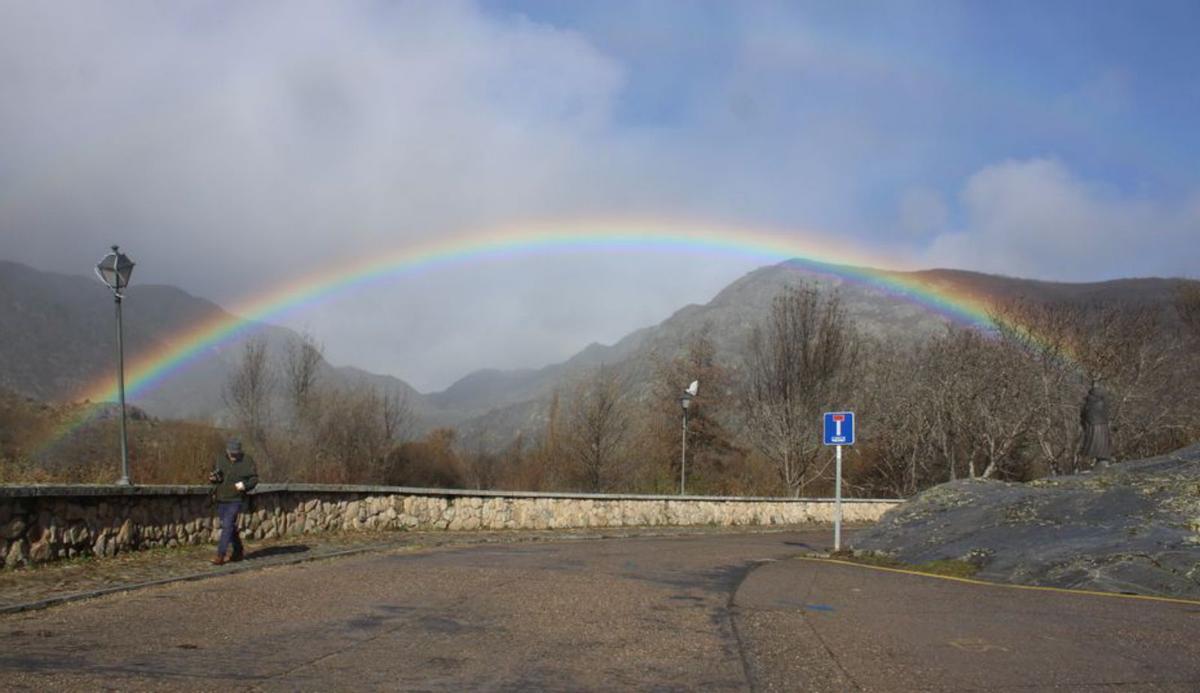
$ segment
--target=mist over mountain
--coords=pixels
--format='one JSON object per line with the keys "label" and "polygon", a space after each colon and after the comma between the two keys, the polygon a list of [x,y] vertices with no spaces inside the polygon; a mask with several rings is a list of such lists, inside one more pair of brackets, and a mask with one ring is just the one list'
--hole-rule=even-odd
{"label": "mist over mountain", "polygon": [[[0,261],[0,388],[45,401],[69,401],[79,397],[86,388],[104,378],[111,378],[116,368],[116,326],[112,294],[94,278],[44,272],[17,263]],[[301,336],[290,329],[256,322],[236,337],[211,347],[144,393],[130,393],[128,401],[156,417],[203,420],[220,419],[225,409],[221,391],[230,373],[236,368],[247,340],[262,337],[276,362],[285,345]],[[220,306],[171,286],[134,284],[127,290],[123,313],[127,385],[132,385],[129,367],[141,353],[152,353],[162,348],[170,337],[207,322],[232,318]],[[403,392],[418,408],[421,395],[399,379],[347,367],[337,368],[323,361],[319,368],[322,376],[344,383],[363,382],[387,391]]]}
{"label": "mist over mountain", "polygon": [[[706,304],[684,306],[659,324],[634,331],[612,345],[592,344],[564,362],[536,369],[506,371],[483,369],[470,373],[439,393],[421,394],[401,379],[348,366],[336,367],[324,361],[319,366],[321,377],[334,384],[367,384],[383,391],[403,393],[413,410],[413,434],[441,426],[458,426],[463,446],[493,449],[510,443],[518,434],[536,435],[543,426],[548,402],[556,391],[566,395],[573,380],[602,364],[615,368],[635,398],[649,385],[656,359],[668,359],[683,350],[689,339],[701,332],[714,343],[718,360],[733,370],[740,369],[751,330],[765,319],[773,298],[790,285],[809,283],[838,293],[850,317],[867,333],[882,340],[920,340],[942,331],[949,319],[918,300],[845,279],[854,268],[817,268],[794,260],[756,269],[729,285]],[[0,387],[45,401],[68,401],[89,384],[111,375],[115,366],[115,330],[112,295],[93,278],[43,272],[20,264],[0,261]],[[220,420],[226,410],[221,389],[237,365],[247,338],[263,338],[277,364],[286,344],[301,337],[290,329],[257,323],[227,342],[214,346],[146,392],[131,397],[129,401],[157,417]],[[1044,282],[955,270],[940,269],[894,275],[937,285],[949,292],[1004,298],[1027,297],[1049,300],[1169,304],[1179,280],[1149,278],[1087,283]],[[205,321],[231,318],[219,305],[170,286],[134,285],[128,292],[124,314],[127,365],[138,355],[161,348],[169,337]]]}
{"label": "mist over mountain", "polygon": [[[634,399],[648,394],[656,363],[681,353],[694,335],[703,334],[715,345],[717,361],[734,371],[742,367],[751,331],[766,319],[772,302],[785,288],[805,283],[837,292],[849,316],[861,330],[879,340],[920,341],[943,331],[950,319],[913,296],[906,296],[845,279],[858,273],[858,268],[828,266],[822,271],[800,261],[788,261],[754,270],[721,291],[708,304],[684,306],[658,325],[634,331],[613,345],[592,344],[565,362],[534,371],[477,371],[435,396],[440,405],[469,409],[468,402],[489,408],[486,414],[459,423],[460,442],[467,448],[500,449],[520,434],[537,436],[543,429],[552,394],[569,395],[571,382],[602,363],[615,369]],[[1153,278],[1116,280],[1092,283],[1049,282],[946,269],[894,273],[890,276],[935,285],[952,295],[976,295],[999,300],[1025,298],[1036,300],[1170,306],[1181,280]]]}

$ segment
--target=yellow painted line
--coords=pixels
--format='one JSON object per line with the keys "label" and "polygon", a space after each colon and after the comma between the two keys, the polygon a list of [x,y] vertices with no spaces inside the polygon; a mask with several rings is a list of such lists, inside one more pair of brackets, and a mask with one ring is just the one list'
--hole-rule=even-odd
{"label": "yellow painted line", "polygon": [[915,570],[887,567],[829,558],[800,556],[796,559],[813,562],[835,564],[875,570],[958,582],[972,585],[1024,590],[1052,592],[1080,595],[1171,603],[1200,606],[1200,600],[1107,592],[1043,586],[1008,584],[954,576],[949,576]]}

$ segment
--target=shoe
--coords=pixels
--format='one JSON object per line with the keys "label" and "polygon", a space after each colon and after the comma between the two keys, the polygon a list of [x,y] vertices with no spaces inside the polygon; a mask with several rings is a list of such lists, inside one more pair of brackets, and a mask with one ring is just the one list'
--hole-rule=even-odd
{"label": "shoe", "polygon": [[228,561],[222,556],[217,556],[211,559],[211,564],[219,566],[224,564]]}
{"label": "shoe", "polygon": [[244,552],[234,552],[227,562],[238,562],[244,559]]}

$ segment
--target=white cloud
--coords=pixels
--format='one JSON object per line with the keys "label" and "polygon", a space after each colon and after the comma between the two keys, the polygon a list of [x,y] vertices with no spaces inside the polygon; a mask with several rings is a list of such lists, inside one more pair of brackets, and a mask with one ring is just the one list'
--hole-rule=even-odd
{"label": "white cloud", "polygon": [[927,188],[910,188],[901,195],[899,206],[899,219],[901,228],[913,237],[925,237],[945,231],[949,218],[948,208],[942,197],[937,191]]}
{"label": "white cloud", "polygon": [[[488,16],[471,2],[390,3],[0,3],[0,257],[81,275],[116,241],[139,263],[135,281],[173,284],[226,305],[334,263],[366,258],[443,234],[544,217],[680,212],[698,188],[696,177],[724,169],[700,156],[676,159],[678,143],[615,133],[611,112],[626,78],[623,67],[575,32],[517,17]],[[562,277],[559,261],[498,264],[495,269],[448,268],[423,285],[406,282],[363,291],[287,320],[323,340],[332,360],[400,375],[424,389],[442,387],[475,367],[541,366],[568,356],[594,339],[610,340],[663,318],[688,301],[701,300],[748,268],[734,262],[697,271],[686,282],[670,279],[672,258],[658,255],[631,263],[624,257],[581,258],[575,277]]]}
{"label": "white cloud", "polygon": [[[930,120],[913,113],[897,128],[894,83],[909,103],[947,103],[945,81],[848,41],[834,41],[789,7],[754,6],[727,27],[729,45],[711,47],[662,5],[648,2],[645,21],[612,10],[610,41],[461,2],[271,2],[249,3],[73,2],[0,0],[0,256],[50,270],[85,274],[111,242],[118,242],[139,262],[135,282],[170,283],[225,305],[338,262],[368,258],[437,236],[528,219],[629,216],[702,219],[718,225],[829,229],[885,256],[905,255],[873,220],[886,216],[896,181],[914,179],[938,146],[957,153],[963,142],[917,131]],[[725,256],[696,263],[680,278],[677,256],[611,254],[460,267],[378,286],[288,318],[325,343],[331,359],[401,376],[424,389],[440,387],[478,366],[536,366],[566,357],[592,340],[611,341],[688,303],[705,301],[751,265]],[[1042,245],[1101,259],[1129,248],[1108,238],[1147,223],[1178,230],[1167,245],[1108,263],[1101,272],[1159,271],[1163,257],[1184,265],[1198,212],[1135,201],[1079,182],[1054,161],[1005,163],[978,173],[963,192],[965,228],[937,238],[927,257],[1011,273],[1086,274],[1061,258],[1047,262]],[[931,191],[915,189],[901,200],[902,223],[922,238],[945,231],[948,204]],[[627,64],[599,49],[641,37],[655,61],[627,53]],[[647,84],[669,94],[668,115],[658,120]],[[1055,236],[1097,227],[1103,242]],[[649,63],[660,68],[657,78],[626,89]]]}
{"label": "white cloud", "polygon": [[1128,196],[1107,186],[1081,179],[1055,159],[1008,160],[982,169],[967,180],[960,197],[965,223],[963,228],[937,236],[926,251],[927,262],[938,266],[963,267],[998,273],[1062,280],[1094,280],[1131,276],[1196,276],[1200,262],[1200,214],[1194,204],[1171,204]]}

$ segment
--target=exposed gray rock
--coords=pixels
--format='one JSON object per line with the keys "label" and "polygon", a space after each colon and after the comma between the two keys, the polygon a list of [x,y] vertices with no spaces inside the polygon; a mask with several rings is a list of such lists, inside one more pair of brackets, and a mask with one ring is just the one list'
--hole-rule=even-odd
{"label": "exposed gray rock", "polygon": [[886,514],[877,525],[855,537],[852,547],[857,551],[877,552],[911,564],[946,559],[963,559],[979,565],[981,578],[1013,583],[1200,598],[1200,444],[1158,458],[1117,464],[1103,471],[1020,484],[985,480],[965,480],[939,485]]}

